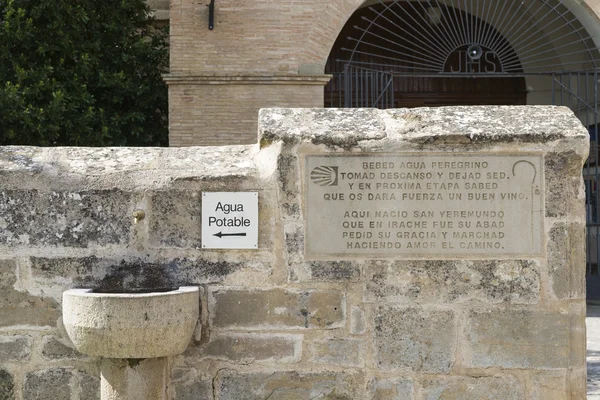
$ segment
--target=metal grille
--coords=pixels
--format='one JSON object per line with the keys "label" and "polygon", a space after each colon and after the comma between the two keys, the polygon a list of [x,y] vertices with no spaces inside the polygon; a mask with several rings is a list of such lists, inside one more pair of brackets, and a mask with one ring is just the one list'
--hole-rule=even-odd
{"label": "metal grille", "polygon": [[590,36],[562,0],[493,0],[397,1],[369,6],[353,26],[354,30],[347,38],[346,44],[342,49],[345,54],[336,61],[354,66],[385,71],[392,73],[461,73],[490,73],[548,72],[555,70],[581,70],[597,68],[600,55]]}

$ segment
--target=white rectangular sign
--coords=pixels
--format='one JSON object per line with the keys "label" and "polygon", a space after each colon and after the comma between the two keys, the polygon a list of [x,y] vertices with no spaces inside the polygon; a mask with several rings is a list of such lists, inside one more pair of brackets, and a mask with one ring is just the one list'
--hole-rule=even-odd
{"label": "white rectangular sign", "polygon": [[202,247],[209,249],[258,249],[258,192],[202,192]]}

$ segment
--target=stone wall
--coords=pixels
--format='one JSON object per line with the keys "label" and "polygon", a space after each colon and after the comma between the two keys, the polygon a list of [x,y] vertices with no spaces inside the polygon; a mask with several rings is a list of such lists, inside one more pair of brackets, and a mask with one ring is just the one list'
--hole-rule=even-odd
{"label": "stone wall", "polygon": [[[402,110],[262,110],[259,123],[260,145],[173,149],[0,147],[0,399],[99,399],[99,362],[74,351],[61,323],[61,293],[74,287],[122,289],[199,285],[202,289],[200,324],[185,354],[173,358],[169,392],[173,399],[250,400],[271,399],[441,399],[585,399],[584,190],[580,171],[587,155],[588,134],[568,109],[551,107],[406,109]],[[412,154],[536,154],[543,158],[542,248],[539,255],[523,257],[450,257],[443,251],[432,257],[407,258],[399,254],[372,256],[357,254],[310,256],[305,252],[307,213],[316,212],[305,195],[307,155]],[[201,192],[257,191],[259,195],[259,250],[201,250]],[[143,209],[147,217],[134,225],[132,211]]]}

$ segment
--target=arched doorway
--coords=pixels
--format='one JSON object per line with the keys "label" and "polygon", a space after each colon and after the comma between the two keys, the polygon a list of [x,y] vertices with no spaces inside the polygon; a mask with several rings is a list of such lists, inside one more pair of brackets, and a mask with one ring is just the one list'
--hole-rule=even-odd
{"label": "arched doorway", "polygon": [[[465,44],[450,35],[459,26],[476,23],[481,31],[481,41],[489,45],[497,43],[498,47],[507,48],[507,59],[517,60],[511,72],[522,73],[518,59],[504,38],[493,27],[462,10],[448,6],[437,8],[419,3],[407,2],[380,3],[358,9],[349,20],[336,40],[326,66],[326,73],[334,74],[334,78],[326,90],[325,107],[374,106],[382,108],[457,105],[481,105],[486,104],[509,105],[524,105],[527,101],[525,77],[480,77],[474,80],[471,74],[503,72],[501,60],[489,47]],[[354,74],[354,84],[344,88],[343,74]],[[445,19],[449,25],[447,29],[441,24]],[[350,104],[345,104],[344,97],[351,100]],[[387,93],[377,101],[383,90]],[[348,96],[346,92],[351,89],[353,93]],[[484,41],[483,33],[488,36]],[[436,76],[443,73],[445,77]]]}
{"label": "arched doorway", "polygon": [[501,105],[554,104],[570,107],[590,132],[591,145],[590,156],[583,171],[586,189],[587,234],[587,298],[600,300],[600,193],[597,188],[600,177],[600,158],[598,150],[600,74],[600,54],[594,40],[569,7],[568,0],[431,0],[427,1],[409,0],[379,1],[367,2],[353,14],[341,31],[329,55],[325,72],[333,74],[333,79],[325,89],[325,107],[368,107],[387,108],[452,105]]}

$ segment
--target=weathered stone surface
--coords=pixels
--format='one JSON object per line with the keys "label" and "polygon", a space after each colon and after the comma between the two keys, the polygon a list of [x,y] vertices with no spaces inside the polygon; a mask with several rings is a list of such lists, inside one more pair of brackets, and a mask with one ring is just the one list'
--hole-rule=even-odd
{"label": "weathered stone surface", "polygon": [[365,333],[367,329],[366,324],[366,319],[364,310],[356,306],[352,306],[351,311],[350,332],[353,334],[361,334]]}
{"label": "weathered stone surface", "polygon": [[456,347],[456,325],[454,312],[449,309],[429,309],[413,307],[387,306],[380,307],[374,322],[376,356],[377,368],[385,370],[394,370],[409,368],[414,372],[437,373],[445,373],[449,372],[454,362]]}
{"label": "weathered stone surface", "polygon": [[368,389],[368,400],[412,400],[414,395],[413,381],[409,379],[393,378],[388,379],[374,379],[369,382]]}
{"label": "weathered stone surface", "polygon": [[78,247],[86,247],[91,244],[103,245],[122,244],[128,242],[131,225],[130,212],[131,194],[119,190],[109,190],[73,192],[43,192],[35,190],[5,190],[0,193],[0,244],[17,245],[30,245]]}
{"label": "weathered stone surface", "polygon": [[569,364],[569,329],[565,329],[569,324],[569,314],[553,311],[543,311],[523,309],[517,309],[495,310],[471,310],[467,323],[466,330],[463,334],[463,362],[464,366],[477,367],[530,368],[536,369],[551,368],[566,368]]}
{"label": "weathered stone surface", "polygon": [[532,376],[533,385],[532,394],[532,400],[564,400],[568,391],[566,385],[567,381],[566,376],[566,371],[562,370],[563,371],[547,371],[538,373]]}
{"label": "weathered stone surface", "polygon": [[422,400],[521,400],[526,398],[523,390],[516,379],[509,377],[498,378],[492,377],[479,377],[475,378],[463,377],[450,377],[446,378],[441,378],[425,379],[422,383]]}
{"label": "weathered stone surface", "polygon": [[339,327],[343,325],[345,320],[345,301],[343,293],[335,290],[310,290],[301,292],[281,289],[261,290],[229,289],[223,288],[212,291],[209,305],[212,322],[212,326],[223,328],[237,328],[260,329],[278,328],[282,329],[291,328],[311,328],[326,329]]}
{"label": "weathered stone surface", "polygon": [[277,161],[278,180],[280,192],[283,194],[281,205],[284,219],[298,219],[300,216],[299,191],[298,159],[295,155],[287,154],[281,154]]}
{"label": "weathered stone surface", "polygon": [[377,261],[369,262],[365,266],[367,297],[372,300],[384,300],[388,302],[413,303],[435,303],[464,302],[470,300],[476,300],[494,303],[506,302],[517,303],[535,303],[539,300],[540,282],[539,265],[532,261],[511,260],[503,261],[397,261],[393,262]]}
{"label": "weathered stone surface", "polygon": [[216,399],[221,400],[263,400],[268,398],[286,400],[354,400],[362,397],[357,388],[362,384],[362,377],[349,373],[338,373],[326,372],[312,373],[308,372],[284,371],[268,373],[262,372],[243,374],[228,370],[219,374],[217,382]]}
{"label": "weathered stone surface", "polygon": [[354,339],[328,339],[330,340],[314,341],[310,343],[310,351],[312,361],[318,364],[324,364],[344,366],[351,366],[358,367],[364,365],[365,353],[363,347],[364,340]]}
{"label": "weathered stone surface", "polygon": [[45,358],[50,359],[75,358],[83,358],[86,356],[73,348],[68,346],[61,341],[55,336],[45,336],[43,339],[42,350],[42,354]]}
{"label": "weathered stone surface", "polygon": [[70,386],[72,375],[71,371],[61,368],[52,368],[33,372],[26,375],[25,380],[23,394],[24,400],[37,400],[60,399],[70,399],[71,393],[71,386]]}
{"label": "weathered stone surface", "polygon": [[545,157],[546,197],[546,216],[556,218],[568,216],[571,211],[575,209],[583,196],[583,189],[581,179],[582,160],[574,151],[557,153],[555,152],[548,153]]}
{"label": "weathered stone surface", "polygon": [[181,383],[175,383],[174,385],[175,395],[174,399],[181,400],[213,400],[212,382],[209,380],[203,380],[205,381],[193,382],[187,384]]}
{"label": "weathered stone surface", "polygon": [[187,348],[199,318],[199,289],[195,287],[181,287],[177,289],[163,292],[139,293],[99,293],[89,289],[71,289],[63,293],[63,325],[73,344],[80,352],[91,356],[115,359],[125,359],[132,358],[141,359],[163,357],[181,354]]}
{"label": "weathered stone surface", "polygon": [[149,237],[151,245],[159,247],[201,248],[201,196],[200,192],[194,191],[164,191],[153,193],[151,210],[148,217],[150,222]]}
{"label": "weathered stone surface", "polygon": [[32,342],[32,338],[29,336],[14,335],[16,336],[0,336],[0,360],[5,361],[19,361],[28,360],[30,357]]}
{"label": "weathered stone surface", "polygon": [[63,283],[65,277],[71,278],[74,286],[81,287],[89,287],[106,291],[126,291],[142,289],[161,289],[174,288],[210,282],[218,282],[235,272],[249,266],[241,261],[210,260],[186,258],[158,259],[131,258],[123,260],[92,257],[76,258],[31,258],[31,268],[33,276],[43,284],[45,280],[57,280]]}
{"label": "weathered stone surface", "polygon": [[315,261],[316,262],[296,263],[290,264],[290,281],[308,281],[331,282],[358,282],[360,279],[360,267],[356,262],[346,261],[321,262]]}
{"label": "weathered stone surface", "polygon": [[0,260],[0,327],[19,325],[48,326],[54,326],[60,315],[59,305],[51,298],[31,296],[27,293],[18,291],[13,288],[16,281],[16,263],[11,260]]}
{"label": "weathered stone surface", "polygon": [[346,109],[262,109],[259,114],[259,139],[268,142],[279,141],[293,145],[303,141],[317,145],[323,144],[331,148],[360,148],[364,150],[394,151],[400,144],[436,145],[441,146],[448,143],[481,147],[486,144],[495,143],[513,143],[517,141],[529,143],[544,143],[567,138],[579,144],[577,156],[583,161],[588,154],[583,154],[590,139],[587,131],[567,107],[530,106],[523,108],[507,106],[472,106],[470,107],[447,107],[381,110],[367,109],[352,110]]}
{"label": "weathered stone surface", "polygon": [[14,381],[12,375],[8,372],[0,368],[0,399],[5,400],[15,400],[14,389]]}
{"label": "weathered stone surface", "polygon": [[172,370],[171,379],[171,385],[174,390],[174,399],[179,400],[213,400],[213,390],[212,379],[205,377],[199,375],[197,370],[190,368],[176,368]]}
{"label": "weathered stone surface", "polygon": [[584,244],[586,243],[585,232],[585,228],[584,224],[559,222],[552,226],[548,234],[547,255],[548,253],[548,267],[554,293],[558,299],[575,298],[585,298],[585,249]]}
{"label": "weathered stone surface", "polygon": [[80,393],[80,400],[100,400],[100,378],[80,373],[80,381],[79,383],[81,392]]}
{"label": "weathered stone surface", "polygon": [[211,358],[231,360],[244,363],[256,361],[264,361],[282,363],[291,363],[300,361],[302,349],[302,335],[255,334],[213,334],[210,341],[198,351],[190,348],[186,354],[191,355],[198,353],[202,356]]}

